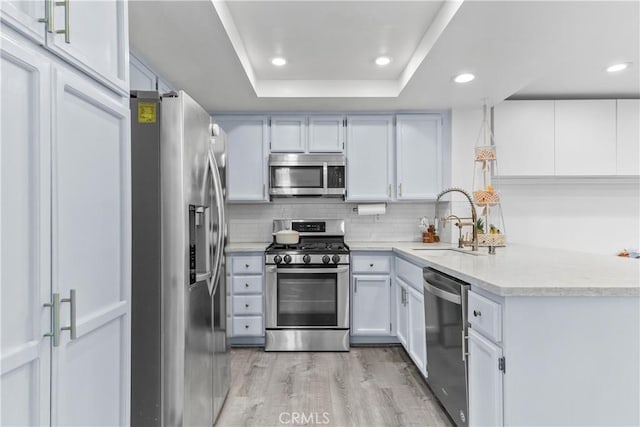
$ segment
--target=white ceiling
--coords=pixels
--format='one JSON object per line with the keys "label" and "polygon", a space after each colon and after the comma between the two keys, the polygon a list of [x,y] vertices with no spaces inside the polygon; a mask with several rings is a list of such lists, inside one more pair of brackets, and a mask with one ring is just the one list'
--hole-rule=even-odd
{"label": "white ceiling", "polygon": [[[640,97],[640,1],[466,1],[460,5],[461,1],[234,1],[230,2],[192,1],[148,1],[130,0],[129,4],[130,40],[133,50],[175,86],[187,91],[210,111],[305,111],[338,110],[344,111],[442,109],[499,102],[508,97],[529,98]],[[617,75],[604,73],[605,66],[620,61],[632,61],[631,68]],[[473,82],[463,85],[453,83],[450,78],[462,71],[471,71],[478,77]],[[372,62],[378,54],[388,54],[394,61],[383,70]],[[273,67],[269,61],[275,55],[285,56],[289,63],[283,68]]]}

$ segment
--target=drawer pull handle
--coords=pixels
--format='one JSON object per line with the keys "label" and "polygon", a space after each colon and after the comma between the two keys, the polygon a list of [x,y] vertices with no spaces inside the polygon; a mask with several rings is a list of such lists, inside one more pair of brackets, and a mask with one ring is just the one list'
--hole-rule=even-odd
{"label": "drawer pull handle", "polygon": [[474,317],[481,317],[481,312],[478,310],[474,310],[473,313]]}
{"label": "drawer pull handle", "polygon": [[249,325],[245,325],[245,329],[248,329],[249,327]]}
{"label": "drawer pull handle", "polygon": [[375,265],[372,263],[371,262],[370,267],[373,267]]}
{"label": "drawer pull handle", "polygon": [[249,308],[249,304],[245,304],[245,308]]}
{"label": "drawer pull handle", "polygon": [[245,287],[248,288],[249,286],[249,284],[247,283],[245,283]]}

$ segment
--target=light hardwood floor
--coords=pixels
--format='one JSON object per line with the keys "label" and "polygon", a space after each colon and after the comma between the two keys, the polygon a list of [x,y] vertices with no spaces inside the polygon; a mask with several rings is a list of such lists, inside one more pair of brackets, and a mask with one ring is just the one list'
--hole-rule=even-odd
{"label": "light hardwood floor", "polygon": [[385,426],[448,426],[452,425],[419,373],[402,348],[395,347],[356,347],[344,353],[298,352],[266,352],[258,348],[231,349],[231,366],[232,378],[230,391],[218,421],[217,426],[272,426],[295,425],[360,426],[364,427]]}

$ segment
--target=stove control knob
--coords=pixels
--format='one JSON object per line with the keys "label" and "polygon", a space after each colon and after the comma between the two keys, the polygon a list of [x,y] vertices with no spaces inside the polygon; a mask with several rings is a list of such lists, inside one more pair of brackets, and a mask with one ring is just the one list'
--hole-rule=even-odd
{"label": "stove control knob", "polygon": [[308,254],[303,256],[303,262],[306,264],[310,263],[311,258],[310,257]]}
{"label": "stove control knob", "polygon": [[274,262],[277,264],[280,264],[282,261],[282,257],[280,255],[276,255],[274,258]]}
{"label": "stove control knob", "polygon": [[328,255],[324,255],[322,258],[322,262],[325,264],[328,264],[330,261],[330,257]]}
{"label": "stove control knob", "polygon": [[284,258],[285,263],[290,263],[292,259],[290,255],[285,255]]}
{"label": "stove control knob", "polygon": [[337,255],[333,255],[332,260],[334,264],[338,264],[338,263],[340,260],[340,256],[336,254]]}

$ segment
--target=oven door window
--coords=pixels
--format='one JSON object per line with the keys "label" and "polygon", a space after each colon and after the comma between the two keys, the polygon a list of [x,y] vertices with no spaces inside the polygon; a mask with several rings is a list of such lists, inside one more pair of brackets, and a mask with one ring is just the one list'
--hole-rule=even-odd
{"label": "oven door window", "polygon": [[324,188],[323,175],[323,166],[294,166],[290,167],[286,166],[273,166],[270,168],[271,178],[271,187],[276,188]]}
{"label": "oven door window", "polygon": [[277,282],[277,323],[279,327],[310,327],[337,326],[337,273],[283,273],[279,271]]}

